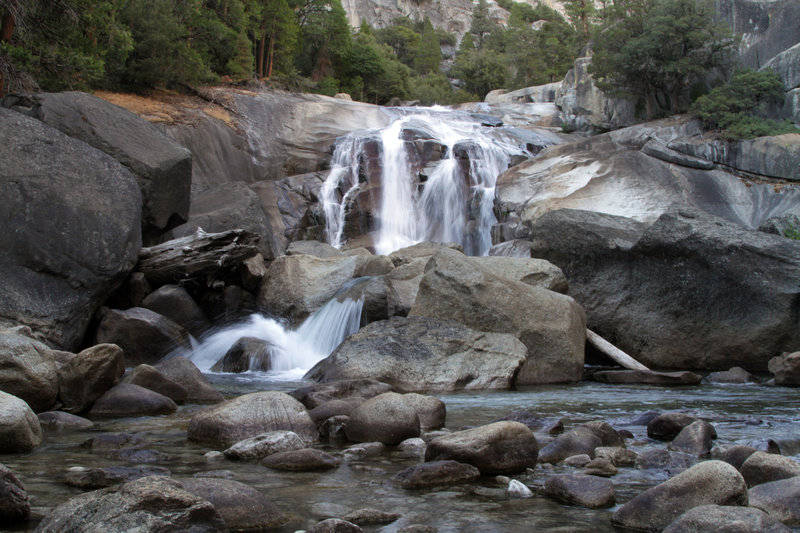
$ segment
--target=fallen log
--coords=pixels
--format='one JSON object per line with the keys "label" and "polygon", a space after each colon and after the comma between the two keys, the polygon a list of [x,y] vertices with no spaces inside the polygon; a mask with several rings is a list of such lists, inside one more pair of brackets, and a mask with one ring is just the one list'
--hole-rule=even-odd
{"label": "fallen log", "polygon": [[601,352],[625,368],[633,370],[649,371],[650,369],[637,361],[632,357],[615,346],[591,330],[586,329],[586,338],[589,343]]}
{"label": "fallen log", "polygon": [[259,253],[257,245],[261,236],[246,230],[236,229],[218,233],[207,233],[199,228],[194,235],[178,238],[154,246],[142,248],[139,254],[138,270],[142,272],[149,281],[156,283],[174,282],[191,278],[205,276],[227,268],[235,266]]}

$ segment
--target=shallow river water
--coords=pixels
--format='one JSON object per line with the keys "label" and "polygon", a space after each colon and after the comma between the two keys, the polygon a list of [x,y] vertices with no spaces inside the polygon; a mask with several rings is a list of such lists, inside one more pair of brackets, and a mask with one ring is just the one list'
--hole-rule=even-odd
{"label": "shallow river water", "polygon": [[[168,454],[169,458],[155,464],[169,468],[175,478],[203,474],[222,475],[260,489],[291,519],[280,531],[304,530],[320,519],[340,516],[366,506],[402,515],[400,519],[388,525],[364,527],[366,531],[392,532],[411,524],[425,524],[437,527],[440,532],[615,531],[608,521],[614,509],[594,510],[562,505],[538,494],[529,499],[510,499],[505,492],[506,485],[489,476],[476,483],[435,490],[406,491],[391,484],[393,474],[422,460],[421,456],[392,449],[364,456],[343,453],[346,445],[319,445],[343,459],[338,469],[320,473],[288,473],[273,471],[256,463],[227,461],[209,462],[203,456],[210,448],[186,441],[186,432],[190,417],[205,406],[187,404],[170,416],[98,421],[92,430],[45,434],[45,444],[32,453],[21,455],[0,455],[0,461],[13,470],[24,483],[32,503],[33,513],[41,518],[50,508],[81,492],[64,484],[64,471],[71,466],[131,466],[80,447],[81,442],[102,432],[144,433],[147,447]],[[680,388],[604,384],[584,382],[575,385],[538,387],[515,391],[437,394],[447,405],[447,428],[451,430],[488,423],[517,410],[526,410],[536,415],[562,418],[567,429],[578,423],[601,419],[635,434],[626,445],[636,452],[665,447],[665,443],[648,440],[645,426],[630,425],[633,417],[647,411],[683,410],[712,421],[719,436],[716,446],[774,439],[784,453],[797,459],[800,452],[800,412],[797,408],[799,390],[757,385],[708,385]],[[670,476],[666,469],[622,468],[614,480],[619,504]],[[303,383],[269,381],[255,374],[239,376],[211,374],[210,378],[227,397],[259,390],[292,390]],[[537,492],[548,475],[576,470],[561,466],[550,468],[540,466],[516,477]],[[17,529],[23,531],[36,527],[34,522]]]}

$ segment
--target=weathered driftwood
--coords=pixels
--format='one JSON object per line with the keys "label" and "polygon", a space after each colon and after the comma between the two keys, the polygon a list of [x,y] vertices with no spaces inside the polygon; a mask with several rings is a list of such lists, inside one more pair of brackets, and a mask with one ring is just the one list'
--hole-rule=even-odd
{"label": "weathered driftwood", "polygon": [[150,282],[161,283],[208,275],[223,269],[236,265],[258,253],[259,235],[242,229],[236,229],[218,233],[207,233],[199,229],[194,235],[178,238],[155,246],[142,248],[139,254],[139,263],[138,268]]}
{"label": "weathered driftwood", "polygon": [[650,369],[637,361],[632,357],[615,346],[591,330],[587,329],[586,334],[587,341],[601,352],[625,368],[636,370],[649,371]]}

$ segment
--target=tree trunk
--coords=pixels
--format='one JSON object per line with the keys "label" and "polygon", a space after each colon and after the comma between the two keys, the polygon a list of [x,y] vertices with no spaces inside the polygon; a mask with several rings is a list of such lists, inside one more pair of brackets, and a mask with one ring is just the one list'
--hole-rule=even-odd
{"label": "tree trunk", "polygon": [[274,46],[275,36],[274,34],[270,36],[269,46],[267,55],[268,65],[267,69],[266,78],[271,79],[272,74],[273,70],[274,60]]}
{"label": "tree trunk", "polygon": [[259,41],[258,48],[256,56],[256,74],[259,79],[263,78],[264,71],[263,67],[264,63],[264,51],[266,39],[266,30],[265,25],[262,29],[262,35]]}
{"label": "tree trunk", "polygon": [[0,25],[0,42],[10,42],[16,25],[16,18],[15,13],[18,9],[18,0],[11,0],[3,15],[1,24]]}

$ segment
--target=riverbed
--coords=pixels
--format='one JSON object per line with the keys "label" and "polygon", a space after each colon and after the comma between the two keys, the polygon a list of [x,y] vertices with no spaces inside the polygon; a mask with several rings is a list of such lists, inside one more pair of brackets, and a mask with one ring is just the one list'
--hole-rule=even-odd
{"label": "riverbed", "polygon": [[[175,477],[202,475],[220,476],[246,483],[264,492],[291,520],[279,531],[294,531],[310,527],[315,521],[367,507],[400,514],[401,518],[389,525],[365,527],[369,531],[393,532],[412,523],[436,526],[441,532],[604,531],[613,531],[609,519],[614,509],[592,510],[559,504],[538,493],[548,475],[576,471],[568,466],[540,466],[514,477],[534,489],[534,498],[516,499],[506,496],[505,482],[488,476],[475,483],[433,490],[406,491],[391,484],[393,474],[422,460],[420,454],[389,448],[381,452],[364,455],[345,452],[347,444],[324,443],[319,446],[341,458],[339,468],[324,473],[289,473],[274,471],[253,462],[206,461],[208,447],[187,441],[186,432],[191,416],[205,406],[185,404],[173,415],[98,421],[91,430],[46,434],[43,445],[30,454],[0,456],[0,461],[15,472],[28,490],[34,516],[39,518],[55,506],[82,492],[63,483],[65,469],[72,467],[131,466],[80,446],[82,442],[100,433],[130,432],[143,434],[146,447],[170,456],[154,464],[168,468]],[[645,426],[633,424],[637,415],[650,411],[683,410],[711,421],[717,429],[719,446],[749,443],[759,445],[772,438],[785,454],[800,460],[800,413],[797,409],[798,390],[760,385],[708,385],[672,388],[583,382],[575,385],[543,386],[512,391],[437,394],[447,404],[447,428],[451,430],[488,423],[516,411],[528,411],[538,416],[560,418],[567,428],[586,421],[604,420],[635,435],[625,443],[635,452],[665,448],[667,444],[647,439]],[[623,503],[640,492],[672,476],[688,458],[678,455],[672,465],[650,469],[622,468],[614,478],[618,503]],[[243,375],[209,374],[209,378],[227,397],[260,390],[291,390],[305,383],[272,380],[264,374],[252,373]],[[16,530],[33,530],[34,521]]]}

